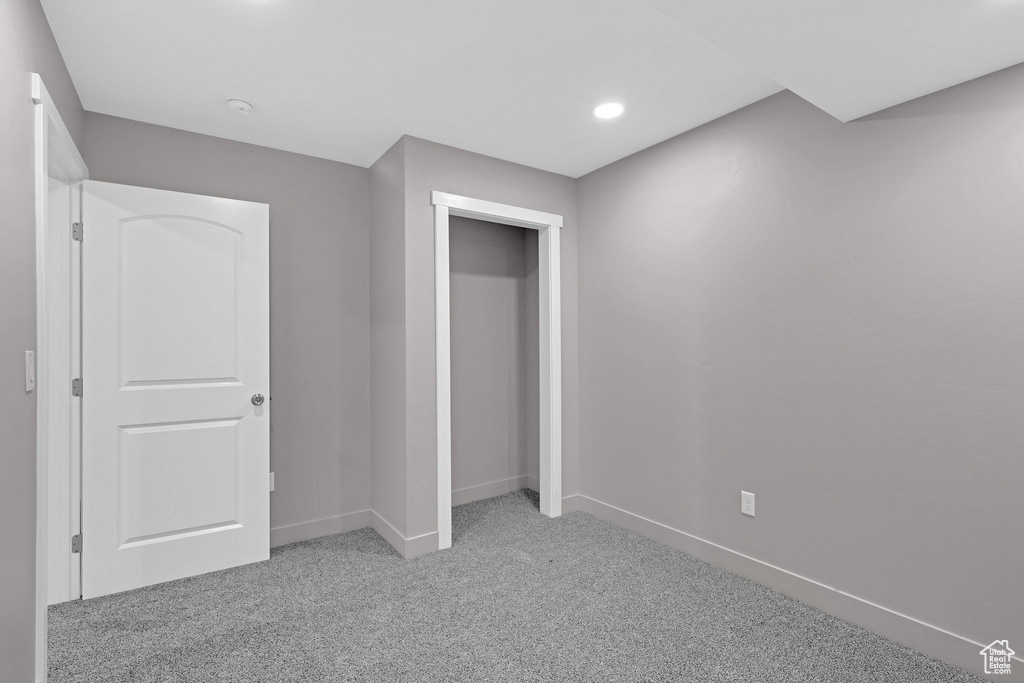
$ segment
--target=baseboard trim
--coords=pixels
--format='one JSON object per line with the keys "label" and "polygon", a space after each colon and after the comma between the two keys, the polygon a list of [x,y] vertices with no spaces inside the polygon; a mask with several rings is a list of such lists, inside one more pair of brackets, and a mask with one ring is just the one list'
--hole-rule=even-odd
{"label": "baseboard trim", "polygon": [[[389,521],[373,509],[367,511],[367,523],[363,525],[371,527],[405,559],[410,559],[433,552],[438,551],[439,537],[436,531],[412,537],[406,537]],[[536,478],[522,476],[453,491],[453,506],[500,495],[525,488],[536,490]],[[562,498],[563,514],[578,510],[580,503],[578,494]],[[457,493],[463,498],[456,499]]]}
{"label": "baseboard trim", "polygon": [[530,478],[527,474],[458,489],[452,491],[452,503],[453,507],[480,500],[502,495],[525,488],[530,488]]}
{"label": "baseboard trim", "polygon": [[578,511],[581,509],[581,500],[579,494],[574,494],[572,495],[563,497],[562,502],[562,515]]}
{"label": "baseboard trim", "polygon": [[406,559],[410,559],[433,552],[438,551],[439,547],[439,536],[436,531],[405,539],[405,552],[402,556]]}
{"label": "baseboard trim", "polygon": [[293,543],[346,532],[370,526],[370,510],[362,510],[354,512],[272,528],[270,532],[270,547],[274,548]]}
{"label": "baseboard trim", "polygon": [[387,520],[376,511],[371,509],[370,512],[370,526],[401,555],[404,557],[405,539],[403,535]]}
{"label": "baseboard trim", "polygon": [[409,559],[438,550],[438,535],[436,531],[421,535],[407,538],[390,522],[374,510],[370,510],[370,526],[385,540],[405,559]]}
{"label": "baseboard trim", "polygon": [[[696,536],[578,493],[573,497],[578,510],[754,581],[828,613],[983,678],[980,653],[984,644],[859,597]],[[569,511],[567,499],[563,499],[563,511]]]}
{"label": "baseboard trim", "polygon": [[[540,485],[537,477],[529,475],[518,476],[474,486],[453,490],[452,495],[453,507],[460,505],[485,499],[524,489],[539,492]],[[576,493],[562,498],[562,513],[565,514],[579,510],[579,497]]]}

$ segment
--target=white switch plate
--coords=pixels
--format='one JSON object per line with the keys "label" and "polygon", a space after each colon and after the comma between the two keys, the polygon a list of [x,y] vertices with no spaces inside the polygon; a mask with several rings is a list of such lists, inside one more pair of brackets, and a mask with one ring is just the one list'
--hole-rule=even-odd
{"label": "white switch plate", "polygon": [[270,472],[269,475],[269,491],[272,492],[275,490],[275,477],[274,472]]}
{"label": "white switch plate", "polygon": [[753,517],[755,516],[755,494],[743,491],[741,491],[741,513]]}
{"label": "white switch plate", "polygon": [[35,351],[25,350],[25,391],[30,392],[34,390],[36,382],[35,375]]}

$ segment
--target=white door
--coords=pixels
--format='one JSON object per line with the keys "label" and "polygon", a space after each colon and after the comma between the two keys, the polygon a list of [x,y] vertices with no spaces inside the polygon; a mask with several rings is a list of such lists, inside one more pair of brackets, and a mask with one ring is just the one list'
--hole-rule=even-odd
{"label": "white door", "polygon": [[269,559],[269,404],[258,396],[269,397],[269,207],[261,204],[85,180],[83,213],[82,316],[83,427],[82,434],[82,595],[88,598],[258,561]]}

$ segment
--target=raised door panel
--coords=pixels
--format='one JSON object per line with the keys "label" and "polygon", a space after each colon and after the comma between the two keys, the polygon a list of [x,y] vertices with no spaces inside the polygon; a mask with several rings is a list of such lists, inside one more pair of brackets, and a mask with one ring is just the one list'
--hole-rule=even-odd
{"label": "raised door panel", "polygon": [[120,427],[118,450],[118,522],[119,550],[133,545],[172,541],[190,534],[198,534],[238,527],[242,522],[242,511],[239,507],[241,489],[244,483],[239,476],[239,418],[219,420]]}
{"label": "raised door panel", "polygon": [[120,357],[120,380],[123,387],[239,381],[238,343],[240,318],[238,304],[242,264],[241,235],[232,228],[189,217],[171,216],[149,216],[122,220],[119,225]]}
{"label": "raised door panel", "polygon": [[269,404],[255,406],[250,399],[255,394],[269,395],[269,219],[267,205],[89,181],[85,182],[83,262],[83,533],[83,597],[93,597],[269,558]]}

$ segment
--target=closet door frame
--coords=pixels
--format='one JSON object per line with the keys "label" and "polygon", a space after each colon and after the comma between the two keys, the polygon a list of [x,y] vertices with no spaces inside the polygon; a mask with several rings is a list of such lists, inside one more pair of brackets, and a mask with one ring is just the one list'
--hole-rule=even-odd
{"label": "closet door frame", "polygon": [[547,517],[560,517],[562,510],[562,441],[560,233],[563,223],[563,216],[432,190],[430,199],[434,209],[435,263],[436,406],[437,500],[438,549],[443,550],[452,546],[451,413],[451,349],[449,216],[456,216],[535,230],[539,233],[538,239],[540,438],[540,510]]}

